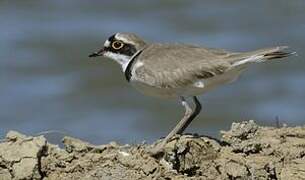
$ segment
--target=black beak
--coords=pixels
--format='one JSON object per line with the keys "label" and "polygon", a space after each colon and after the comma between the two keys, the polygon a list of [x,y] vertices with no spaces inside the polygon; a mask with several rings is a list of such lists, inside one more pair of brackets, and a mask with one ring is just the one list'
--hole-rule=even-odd
{"label": "black beak", "polygon": [[104,48],[102,48],[102,49],[89,55],[89,57],[92,57],[103,56],[104,52]]}

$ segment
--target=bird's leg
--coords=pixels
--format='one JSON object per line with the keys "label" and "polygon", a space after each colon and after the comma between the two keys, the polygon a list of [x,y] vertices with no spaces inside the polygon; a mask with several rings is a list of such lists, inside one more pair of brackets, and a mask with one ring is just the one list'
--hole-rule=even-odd
{"label": "bird's leg", "polygon": [[184,97],[180,96],[181,103],[185,108],[185,112],[184,116],[180,121],[175,127],[157,147],[151,151],[151,154],[155,155],[161,152],[166,144],[175,134],[179,133],[179,134],[183,133],[183,132],[191,122],[199,113],[201,109],[201,105],[195,95],[193,98],[194,103],[195,101],[195,108],[193,112],[192,110],[187,102]]}
{"label": "bird's leg", "polygon": [[190,116],[180,129],[177,132],[177,134],[182,134],[184,131],[189,125],[192,121],[200,112],[202,108],[202,107],[199,101],[196,96],[193,96],[193,100],[195,104],[195,108],[194,110]]}

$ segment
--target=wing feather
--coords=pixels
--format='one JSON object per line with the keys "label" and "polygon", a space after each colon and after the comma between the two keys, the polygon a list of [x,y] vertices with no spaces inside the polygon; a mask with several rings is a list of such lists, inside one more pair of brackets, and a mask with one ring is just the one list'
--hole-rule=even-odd
{"label": "wing feather", "polygon": [[230,62],[224,59],[230,59],[230,56],[237,54],[235,53],[229,52],[222,49],[218,49],[204,48],[195,46],[185,45],[175,45],[155,44],[147,47],[143,53],[138,57],[138,61],[142,61],[143,65],[135,70],[137,80],[141,81],[148,84],[152,86],[163,88],[177,88],[184,87],[188,85],[193,83],[199,79],[205,79],[210,78],[223,73],[230,68],[231,64]]}

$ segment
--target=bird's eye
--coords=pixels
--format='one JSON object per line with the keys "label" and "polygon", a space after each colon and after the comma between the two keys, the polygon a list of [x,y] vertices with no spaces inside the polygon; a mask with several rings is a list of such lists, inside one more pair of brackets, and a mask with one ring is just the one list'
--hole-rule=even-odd
{"label": "bird's eye", "polygon": [[121,49],[124,45],[122,42],[118,41],[114,41],[112,44],[112,48],[116,50]]}

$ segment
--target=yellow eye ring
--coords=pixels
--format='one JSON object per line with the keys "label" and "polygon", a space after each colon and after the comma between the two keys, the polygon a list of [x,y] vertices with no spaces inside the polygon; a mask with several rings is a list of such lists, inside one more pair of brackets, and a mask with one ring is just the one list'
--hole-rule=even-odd
{"label": "yellow eye ring", "polygon": [[116,50],[121,49],[124,45],[122,42],[118,41],[114,41],[112,44],[112,48]]}

